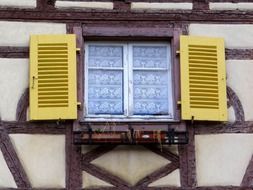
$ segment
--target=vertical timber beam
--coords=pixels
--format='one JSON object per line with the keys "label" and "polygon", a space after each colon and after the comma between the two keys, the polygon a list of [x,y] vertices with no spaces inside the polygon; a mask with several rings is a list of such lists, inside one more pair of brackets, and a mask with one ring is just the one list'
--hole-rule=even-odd
{"label": "vertical timber beam", "polygon": [[82,180],[81,161],[81,146],[77,145],[74,145],[73,140],[74,135],[72,126],[67,126],[66,129],[66,188],[70,190],[78,190],[82,189]]}
{"label": "vertical timber beam", "polygon": [[189,143],[186,145],[179,145],[179,156],[180,170],[180,174],[181,186],[184,188],[195,188],[197,184],[196,175],[196,169],[195,150],[195,144],[194,131],[194,127],[192,126],[187,126],[189,134]]}

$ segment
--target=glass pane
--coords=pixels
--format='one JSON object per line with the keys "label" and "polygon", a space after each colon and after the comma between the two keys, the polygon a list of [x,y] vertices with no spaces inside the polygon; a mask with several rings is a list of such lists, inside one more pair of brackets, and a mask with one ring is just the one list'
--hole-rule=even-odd
{"label": "glass pane", "polygon": [[88,113],[91,114],[123,114],[123,72],[121,71],[103,70],[99,70],[89,69],[88,78]]}
{"label": "glass pane", "polygon": [[134,111],[133,111],[135,115],[168,115],[168,72],[166,71],[133,71],[133,97]]}
{"label": "glass pane", "polygon": [[167,46],[133,46],[133,67],[136,68],[167,68],[168,64],[167,65],[168,59],[168,51]]}
{"label": "glass pane", "polygon": [[94,45],[90,45],[89,48],[88,67],[122,67],[123,65],[123,47],[121,46],[108,46]]}

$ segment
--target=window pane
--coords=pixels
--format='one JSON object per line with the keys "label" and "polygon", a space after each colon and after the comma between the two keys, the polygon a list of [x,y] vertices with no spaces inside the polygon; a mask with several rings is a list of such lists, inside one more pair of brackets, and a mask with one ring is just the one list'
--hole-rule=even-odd
{"label": "window pane", "polygon": [[123,114],[123,73],[122,71],[100,70],[95,70],[91,69],[89,70],[88,79],[88,113],[91,114]]}
{"label": "window pane", "polygon": [[166,71],[134,71],[133,74],[133,96],[134,112],[132,112],[136,115],[168,115],[168,72]]}
{"label": "window pane", "polygon": [[133,67],[138,68],[167,68],[168,64],[167,65],[168,59],[167,55],[168,53],[167,46],[134,46],[133,49]]}
{"label": "window pane", "polygon": [[88,61],[89,67],[122,67],[123,65],[122,59],[123,55],[123,48],[120,46],[108,46],[94,45],[90,45],[89,48],[89,56]]}

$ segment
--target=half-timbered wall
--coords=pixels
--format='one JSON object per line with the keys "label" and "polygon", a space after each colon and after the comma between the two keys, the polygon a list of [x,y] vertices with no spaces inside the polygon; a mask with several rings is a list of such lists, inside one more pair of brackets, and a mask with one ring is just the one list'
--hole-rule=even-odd
{"label": "half-timbered wall", "polygon": [[[249,0],[131,0],[99,0],[95,1],[81,0],[0,0],[0,130],[0,189],[67,189],[71,190],[95,188],[100,189],[208,189],[213,190],[228,189],[235,190],[253,188],[253,124],[253,102],[252,98],[253,88],[253,3]],[[212,123],[200,122],[186,123],[186,127],[189,134],[189,141],[188,145],[155,146],[147,145],[143,146],[111,145],[74,145],[73,122],[27,122],[29,105],[28,101],[29,41],[29,34],[58,34],[73,33],[73,27],[83,28],[81,26],[104,26],[108,27],[123,26],[142,28],[179,28],[184,34],[205,36],[224,37],[226,47],[227,87],[229,123]]]}

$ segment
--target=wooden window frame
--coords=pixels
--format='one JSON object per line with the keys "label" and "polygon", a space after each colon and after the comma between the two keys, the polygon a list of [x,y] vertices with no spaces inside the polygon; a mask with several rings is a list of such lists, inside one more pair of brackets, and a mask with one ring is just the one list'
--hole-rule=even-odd
{"label": "wooden window frame", "polygon": [[[88,82],[86,79],[84,82],[84,101],[86,105],[85,108],[86,113],[84,113],[83,118],[84,121],[96,121],[96,120],[108,122],[109,121],[144,121],[149,120],[158,121],[175,121],[174,115],[174,111],[172,102],[174,102],[174,98],[172,88],[172,79],[171,75],[172,73],[171,69],[166,68],[168,74],[169,80],[167,86],[169,91],[168,96],[168,115],[139,115],[133,114],[133,105],[134,107],[133,98],[133,62],[132,58],[133,50],[133,46],[139,45],[148,47],[151,46],[165,46],[168,51],[167,55],[168,55],[167,63],[169,68],[171,68],[172,61],[171,56],[171,44],[164,42],[147,42],[149,41],[141,42],[130,41],[123,42],[105,41],[107,42],[102,41],[96,42],[98,41],[88,41],[85,45],[85,50],[86,54],[84,63],[88,63],[87,51],[89,45],[102,45],[117,46],[121,46],[123,51],[123,63],[122,70],[124,74],[123,82],[122,87],[124,90],[123,102],[124,106],[124,110],[123,114],[116,115],[110,114],[100,114],[96,115],[92,114],[89,114],[87,110],[88,98],[87,87],[88,89]],[[88,76],[88,67],[85,67],[85,76]],[[156,70],[156,67],[151,69]]]}
{"label": "wooden window frame", "polygon": [[[180,70],[178,50],[179,50],[179,38],[183,31],[179,28],[170,28],[162,27],[158,28],[144,27],[110,26],[94,26],[84,25],[82,26],[73,27],[73,33],[77,35],[77,45],[80,50],[79,54],[77,57],[77,78],[78,100],[81,104],[78,110],[78,121],[77,119],[78,127],[74,129],[80,132],[80,126],[93,124],[97,124],[99,125],[107,123],[106,119],[102,121],[97,120],[89,121],[85,121],[83,116],[84,114],[84,84],[85,80],[84,71],[85,67],[84,60],[84,54],[85,42],[90,41],[152,41],[167,42],[171,44],[171,54],[172,62],[171,66],[172,78],[173,104],[174,119],[169,121],[156,119],[150,120],[130,120],[114,121],[119,125],[128,125],[132,123],[140,124],[144,123],[148,124],[151,130],[157,129],[156,124],[160,125],[167,129],[168,129],[168,126],[174,126],[171,128],[175,128],[175,126],[184,126],[181,122],[180,106],[178,103],[180,100]],[[121,130],[120,127],[115,130]]]}

